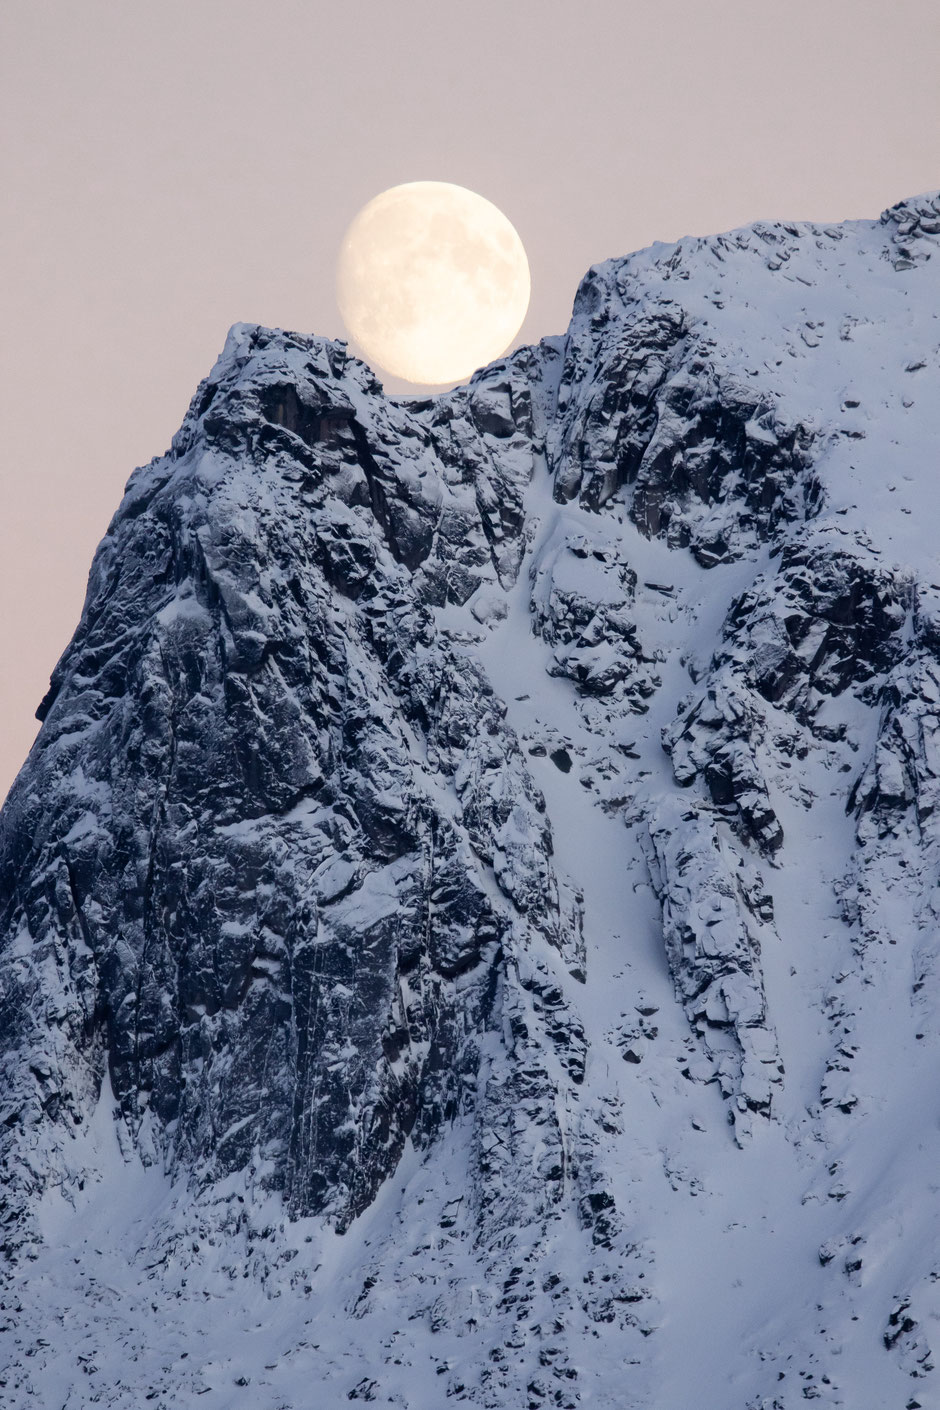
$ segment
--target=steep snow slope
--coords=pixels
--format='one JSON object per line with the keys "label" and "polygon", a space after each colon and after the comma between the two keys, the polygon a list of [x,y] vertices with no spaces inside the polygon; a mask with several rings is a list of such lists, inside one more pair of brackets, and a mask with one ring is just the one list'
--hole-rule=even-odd
{"label": "steep snow slope", "polygon": [[876,1409],[936,1403],[932,1349],[940,1303],[936,788],[940,674],[937,453],[940,436],[940,198],[922,196],[869,223],[766,226],[651,249],[588,273],[567,336],[515,354],[444,397],[393,402],[339,344],[238,326],[167,455],[136,473],[95,560],[82,622],[54,675],[38,740],[0,819],[5,1178],[4,1404],[302,1406],[360,1400],[430,1410],[443,1404],[789,1410],[805,1401]]}

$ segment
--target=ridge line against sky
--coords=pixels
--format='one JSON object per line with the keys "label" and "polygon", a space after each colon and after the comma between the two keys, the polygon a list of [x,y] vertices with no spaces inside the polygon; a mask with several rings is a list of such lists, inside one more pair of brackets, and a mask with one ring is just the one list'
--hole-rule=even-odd
{"label": "ridge line against sky", "polygon": [[651,244],[768,219],[871,219],[899,199],[939,185],[940,88],[934,78],[940,15],[930,0],[772,4],[765,0],[642,0],[480,2],[473,8],[416,0],[391,7],[274,0],[261,9],[247,0],[165,0],[155,8],[98,0],[8,0],[0,17],[0,100],[6,137],[0,170],[9,213],[1,229],[5,336],[0,374],[7,432],[3,465],[0,795],[21,765],[36,728],[33,712],[79,618],[90,560],[134,466],[163,451],[232,324],[242,319],[343,337],[334,294],[334,262],[342,231],[365,200],[396,182],[426,178],[463,184],[494,201],[520,231],[532,268],[532,302],[517,343],[564,331],[578,282],[590,264]]}

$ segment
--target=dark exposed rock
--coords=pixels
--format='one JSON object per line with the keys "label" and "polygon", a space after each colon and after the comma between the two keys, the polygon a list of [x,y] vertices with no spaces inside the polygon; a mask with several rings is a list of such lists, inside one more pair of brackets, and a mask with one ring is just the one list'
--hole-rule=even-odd
{"label": "dark exposed rock", "polygon": [[558,422],[548,439],[549,464],[555,468],[555,494],[564,501],[577,496],[586,507],[597,510],[626,486],[630,516],[643,534],[665,538],[672,547],[689,547],[703,568],[732,559],[769,536],[780,524],[813,516],[821,504],[821,489],[811,469],[811,434],[804,426],[782,426],[771,403],[717,370],[708,338],[692,334],[680,307],[669,299],[608,324],[586,315],[626,295],[615,265],[595,267],[583,281],[575,304],[579,333],[570,339],[558,401]]}
{"label": "dark exposed rock", "polygon": [[861,685],[890,669],[902,647],[902,634],[910,608],[912,587],[902,574],[879,563],[856,539],[846,544],[844,535],[830,528],[783,548],[777,573],[770,579],[761,580],[735,604],[726,622],[725,638],[741,643],[747,681],[766,701],[784,705],[802,721],[811,722],[822,698]]}
{"label": "dark exposed rock", "polygon": [[744,877],[708,812],[669,799],[650,822],[652,880],[662,903],[666,949],[676,989],[690,1021],[699,1032],[710,1061],[709,1081],[716,1078],[724,1095],[734,1098],[731,1111],[739,1136],[750,1130],[750,1112],[769,1114],[774,1090],[783,1076],[773,1025],[768,1013],[761,966],[761,936],[774,939],[772,921],[761,906],[762,890],[758,876]]}
{"label": "dark exposed rock", "polygon": [[[329,1210],[341,1227],[367,1204],[399,1159],[406,1137],[425,1144],[475,1098],[480,1039],[497,1015],[516,951],[534,943],[568,946],[544,806],[481,671],[431,630],[427,601],[417,589],[429,572],[452,522],[477,579],[509,571],[517,478],[501,483],[499,524],[479,505],[487,476],[472,477],[467,462],[500,472],[468,419],[421,424],[382,401],[364,368],[333,380],[341,349],[293,336],[238,330],[205,389],[199,393],[172,455],[138,475],[96,559],[81,628],[56,670],[35,755],[3,814],[3,934],[42,937],[42,947],[11,961],[0,1014],[3,1031],[33,1054],[12,1079],[7,1101],[21,1133],[46,1120],[81,1122],[108,1066],[116,1099],[131,1133],[150,1121],[169,1160],[210,1179],[242,1168],[256,1151],[294,1215]],[[505,370],[494,391],[482,380],[470,392],[484,434],[512,435],[492,407],[507,407],[513,375]],[[584,1063],[558,991],[540,1005],[576,1081]],[[457,471],[453,488],[412,471],[433,448]],[[440,786],[456,788],[457,810],[440,810]],[[53,1031],[35,1024],[52,1003],[58,1015]],[[264,423],[280,427],[281,443],[263,437]]]}

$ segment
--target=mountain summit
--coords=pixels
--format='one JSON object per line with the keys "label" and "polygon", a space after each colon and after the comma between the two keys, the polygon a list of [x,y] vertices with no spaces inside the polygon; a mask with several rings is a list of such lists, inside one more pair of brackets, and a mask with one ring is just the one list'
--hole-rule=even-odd
{"label": "mountain summit", "polygon": [[1,1397],[5,1406],[303,1407],[360,1401],[423,1410],[454,1404],[567,1410],[793,1410],[804,1403],[883,1410],[936,1404],[933,1345],[939,1336],[940,780],[940,195],[904,201],[875,222],[767,224],[652,249],[593,268],[580,285],[568,334],[516,352],[439,397],[392,400],[342,343],[238,324],[166,455],[137,471],[94,559],[83,616],[40,707],[41,731],[0,816],[3,1250]]}

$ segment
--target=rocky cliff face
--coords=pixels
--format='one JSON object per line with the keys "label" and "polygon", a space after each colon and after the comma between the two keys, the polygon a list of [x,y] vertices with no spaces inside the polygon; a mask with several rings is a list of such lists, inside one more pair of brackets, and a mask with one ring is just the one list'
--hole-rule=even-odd
{"label": "rocky cliff face", "polygon": [[[827,1404],[926,1404],[940,1252],[929,1174],[940,1151],[931,1102],[937,1052],[936,747],[939,714],[935,487],[940,426],[940,200],[925,197],[846,227],[759,226],[599,265],[582,283],[568,335],[513,354],[442,397],[393,401],[339,343],[238,325],[167,455],[136,472],[94,561],[82,620],[39,710],[44,725],[0,819],[6,1386],[11,1406],[49,1403],[59,1392],[108,1404],[303,1404],[311,1376],[335,1398],[434,1408],[445,1398],[484,1405],[791,1407],[813,1397]],[[81,1329],[63,1351],[58,1327]]]}

